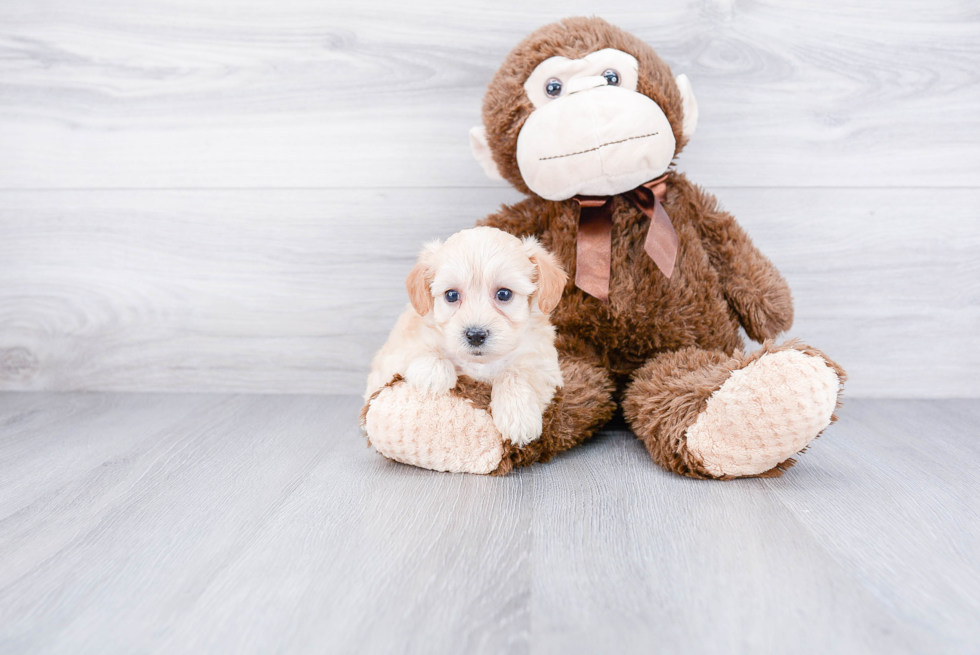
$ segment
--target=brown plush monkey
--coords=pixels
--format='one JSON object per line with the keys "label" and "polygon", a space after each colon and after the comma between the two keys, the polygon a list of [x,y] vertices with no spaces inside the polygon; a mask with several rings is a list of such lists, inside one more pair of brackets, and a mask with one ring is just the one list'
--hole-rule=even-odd
{"label": "brown plush monkey", "polygon": [[[552,319],[557,328],[564,385],[546,412],[542,437],[520,449],[498,437],[486,415],[490,390],[463,378],[451,395],[433,399],[396,380],[369,399],[361,421],[378,452],[397,460],[433,469],[502,474],[517,466],[544,460],[587,439],[621,407],[628,423],[660,466],[687,476],[718,479],[781,474],[807,444],[834,420],[845,372],[824,354],[795,340],[776,346],[771,340],[792,325],[791,293],[782,277],[714,198],[670,168],[697,125],[697,106],[686,76],[675,77],[651,47],[599,18],[572,18],[540,28],[512,50],[489,85],[483,108],[484,125],[470,132],[474,152],[489,175],[502,177],[530,197],[480,222],[519,235],[533,235],[558,258],[571,276]],[[764,347],[745,355],[739,325]]]}

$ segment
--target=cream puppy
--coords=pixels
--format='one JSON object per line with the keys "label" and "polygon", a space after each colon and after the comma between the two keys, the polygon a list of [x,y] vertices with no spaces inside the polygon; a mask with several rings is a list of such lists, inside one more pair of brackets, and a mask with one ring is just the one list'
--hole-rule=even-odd
{"label": "cream puppy", "polygon": [[456,385],[459,374],[492,384],[490,412],[494,423],[504,438],[517,445],[525,445],[542,434],[542,414],[562,382],[553,328],[547,317],[559,302],[567,277],[553,256],[532,237],[521,239],[495,228],[479,227],[461,231],[442,243],[435,241],[425,245],[406,282],[411,304],[400,317],[387,342],[374,357],[365,395],[366,399],[399,373],[413,387],[435,394],[446,393]]}

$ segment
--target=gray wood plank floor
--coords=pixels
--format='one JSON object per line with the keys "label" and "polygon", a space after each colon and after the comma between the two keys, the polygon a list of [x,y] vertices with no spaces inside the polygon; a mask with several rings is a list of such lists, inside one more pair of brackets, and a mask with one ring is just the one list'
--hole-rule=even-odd
{"label": "gray wood plank floor", "polygon": [[0,394],[0,653],[213,653],[217,652],[518,653],[970,653],[980,648],[980,487],[975,472],[980,461],[980,400],[938,401],[850,400],[840,420],[783,479],[706,482],[679,478],[658,470],[626,431],[608,431],[565,457],[500,479],[433,473],[388,462],[366,447],[355,425],[359,402],[350,396]]}

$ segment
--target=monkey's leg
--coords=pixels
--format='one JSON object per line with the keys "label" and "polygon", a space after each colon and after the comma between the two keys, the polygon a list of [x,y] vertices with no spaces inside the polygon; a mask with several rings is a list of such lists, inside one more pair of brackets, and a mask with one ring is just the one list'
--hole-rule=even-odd
{"label": "monkey's leg", "polygon": [[554,455],[580,444],[589,438],[612,417],[616,407],[613,397],[614,386],[608,373],[589,357],[578,356],[562,353],[559,358],[564,383],[545,412],[543,418],[543,432],[541,437],[522,447],[518,448],[508,442],[504,442],[504,454],[499,465],[493,474],[502,475],[510,472],[513,468],[550,460]]}
{"label": "monkey's leg", "polygon": [[457,387],[447,394],[437,396],[416,390],[397,378],[373,396],[363,408],[361,424],[374,448],[384,456],[397,461],[434,470],[501,475],[508,473],[515,467],[548,460],[553,456],[584,441],[612,416],[615,406],[612,398],[613,386],[607,373],[587,357],[563,354],[560,361],[565,383],[545,412],[541,437],[520,448],[502,439],[489,414],[490,386],[462,376]]}
{"label": "monkey's leg", "polygon": [[627,421],[658,464],[673,472],[693,477],[725,479],[752,476],[779,476],[795,462],[790,457],[802,450],[833,421],[846,375],[840,367],[821,352],[793,340],[778,346],[766,341],[761,350],[749,355],[738,352],[731,356],[719,351],[706,351],[692,347],[658,356],[636,371],[625,395],[623,407]]}
{"label": "monkey's leg", "polygon": [[482,474],[489,474],[498,467],[504,452],[502,440],[487,410],[489,403],[489,388],[461,376],[455,388],[444,394],[432,394],[410,386],[398,375],[393,380],[372,395],[362,409],[360,423],[371,445],[383,456],[399,462],[433,470]]}

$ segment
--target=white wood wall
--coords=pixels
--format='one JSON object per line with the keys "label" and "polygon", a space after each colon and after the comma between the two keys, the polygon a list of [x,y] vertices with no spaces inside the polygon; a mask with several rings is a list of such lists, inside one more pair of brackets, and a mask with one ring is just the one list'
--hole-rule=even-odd
{"label": "white wood wall", "polygon": [[486,179],[469,156],[467,130],[478,121],[484,87],[507,50],[534,27],[571,14],[599,14],[652,43],[676,71],[689,74],[702,109],[698,132],[679,167],[718,195],[788,277],[795,291],[798,321],[791,332],[826,350],[850,371],[850,396],[980,396],[980,8],[956,1],[798,2],[487,2],[483,3],[189,0],[5,0],[0,5],[0,390],[174,390],[360,393],[369,359],[406,301],[402,283],[422,239],[453,233],[519,195]]}

